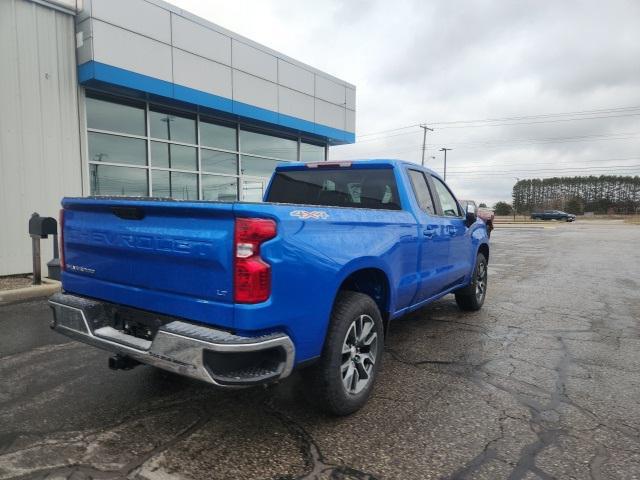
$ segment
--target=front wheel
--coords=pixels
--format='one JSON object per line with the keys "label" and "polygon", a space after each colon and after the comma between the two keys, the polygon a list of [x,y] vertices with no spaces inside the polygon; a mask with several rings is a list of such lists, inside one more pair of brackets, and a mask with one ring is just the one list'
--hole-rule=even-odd
{"label": "front wheel", "polygon": [[357,292],[346,291],[340,293],[335,303],[321,358],[315,365],[302,371],[309,400],[322,409],[336,415],[348,415],[360,409],[367,401],[372,391],[375,380],[381,364],[384,338],[382,317],[376,304],[371,297]]}
{"label": "front wheel", "polygon": [[467,286],[455,292],[455,298],[458,305],[461,310],[470,311],[478,311],[482,306],[486,296],[488,276],[487,265],[487,261],[483,253],[478,252],[475,267],[472,276],[471,283]]}

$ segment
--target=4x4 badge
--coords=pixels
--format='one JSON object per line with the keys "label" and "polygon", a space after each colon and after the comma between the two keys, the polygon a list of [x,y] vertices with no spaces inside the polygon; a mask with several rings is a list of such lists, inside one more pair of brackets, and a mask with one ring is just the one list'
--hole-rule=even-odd
{"label": "4x4 badge", "polygon": [[326,212],[322,211],[295,210],[290,212],[290,216],[297,217],[301,219],[326,219],[330,217]]}

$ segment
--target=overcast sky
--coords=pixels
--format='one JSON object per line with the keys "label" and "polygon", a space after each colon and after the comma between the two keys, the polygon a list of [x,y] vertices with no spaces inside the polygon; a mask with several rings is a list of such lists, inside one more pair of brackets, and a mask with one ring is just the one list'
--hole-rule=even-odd
{"label": "overcast sky", "polygon": [[[427,165],[442,174],[443,162],[441,147],[453,148],[448,154],[447,180],[459,197],[492,203],[510,199],[515,177],[526,178],[584,174],[640,174],[640,1],[534,1],[370,0],[233,0],[170,0],[175,5],[351,83],[357,86],[357,144],[331,148],[330,158],[400,158],[420,163],[423,131],[416,124],[425,123],[435,129],[427,135]],[[447,122],[506,118],[510,119],[456,124]]]}

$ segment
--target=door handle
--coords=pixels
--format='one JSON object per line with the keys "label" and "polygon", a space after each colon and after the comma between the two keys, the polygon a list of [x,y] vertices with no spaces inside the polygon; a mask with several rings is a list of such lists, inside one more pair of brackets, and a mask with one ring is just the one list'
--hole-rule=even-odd
{"label": "door handle", "polygon": [[429,225],[425,227],[423,231],[423,235],[428,238],[432,238],[436,232],[437,228],[437,226],[433,225]]}

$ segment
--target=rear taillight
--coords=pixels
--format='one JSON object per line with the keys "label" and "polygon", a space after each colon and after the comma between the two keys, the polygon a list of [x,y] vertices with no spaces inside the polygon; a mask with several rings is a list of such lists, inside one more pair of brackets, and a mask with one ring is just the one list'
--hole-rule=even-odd
{"label": "rear taillight", "polygon": [[276,224],[273,220],[252,218],[237,218],[235,224],[234,253],[234,299],[236,303],[258,303],[267,300],[271,293],[271,267],[260,256],[260,244],[276,236]]}
{"label": "rear taillight", "polygon": [[60,268],[63,272],[66,268],[65,259],[64,233],[64,222],[65,216],[64,209],[61,209],[59,213],[59,233],[58,237],[59,243],[59,252]]}

